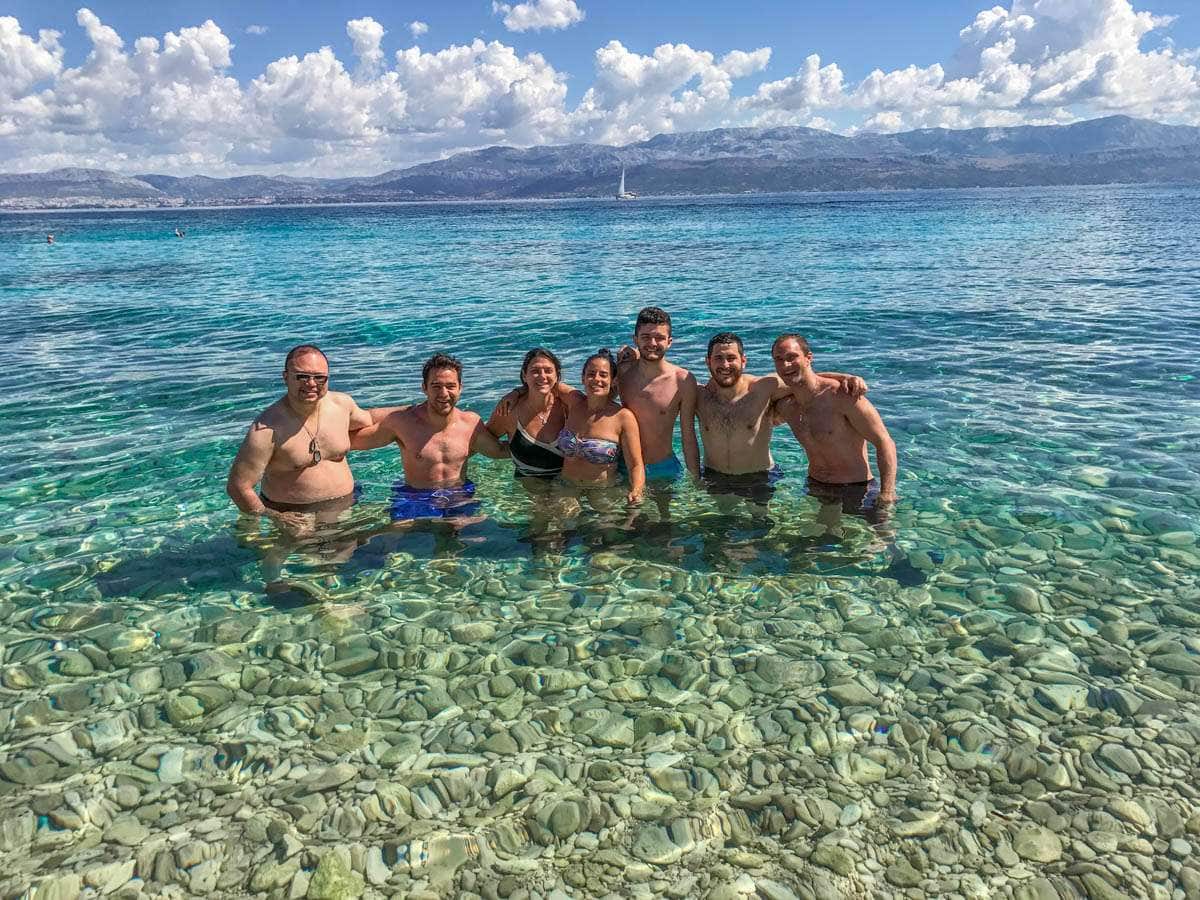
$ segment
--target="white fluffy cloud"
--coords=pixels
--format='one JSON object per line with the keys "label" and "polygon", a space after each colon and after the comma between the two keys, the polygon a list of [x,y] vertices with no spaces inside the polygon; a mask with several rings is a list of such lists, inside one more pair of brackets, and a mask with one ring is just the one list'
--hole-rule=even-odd
{"label": "white fluffy cloud", "polygon": [[358,59],[364,73],[370,75],[376,73],[383,64],[384,52],[381,46],[385,31],[382,25],[369,16],[347,21],[346,32],[352,43],[355,55]]}
{"label": "white fluffy cloud", "polygon": [[504,15],[503,22],[506,28],[515,32],[548,29],[563,29],[584,20],[584,13],[574,0],[530,0],[513,5],[493,0],[493,13]]}
{"label": "white fluffy cloud", "polygon": [[56,31],[41,30],[36,40],[22,32],[18,20],[9,16],[0,16],[0,103],[23,96],[34,84],[58,74],[62,69],[63,50],[59,43],[60,34]]}
{"label": "white fluffy cloud", "polygon": [[685,44],[662,44],[650,56],[634,53],[615,40],[596,51],[596,82],[585,94],[571,118],[578,134],[590,140],[617,143],[644,139],[661,132],[695,130],[729,123],[736,111],[733,99],[733,81],[764,69],[771,56],[770,48],[761,48],[752,52],[733,51],[718,59],[711,52],[696,50]]}
{"label": "white fluffy cloud", "polygon": [[[957,127],[1057,122],[1116,112],[1200,125],[1200,50],[1176,47],[1165,35],[1171,19],[1134,9],[1129,0],[1014,0],[982,11],[961,29],[957,51],[940,63],[874,71],[856,83],[848,81],[839,65],[814,53],[765,77],[772,49],[735,49],[721,55],[680,43],[665,43],[643,54],[614,39],[595,50],[593,78],[580,86],[579,100],[568,106],[567,76],[542,55],[483,39],[433,50],[387,48],[388,32],[369,16],[346,23],[354,57],[345,62],[328,46],[276,59],[256,76],[240,80],[231,75],[234,45],[213,20],[129,42],[85,7],[75,17],[90,46],[85,58],[67,61],[58,31],[25,32],[16,18],[0,15],[0,170],[15,171],[81,164],[138,171],[231,173],[264,170],[312,174],[371,173],[497,142],[522,145],[583,140],[622,143],[664,132],[750,124],[801,124],[884,131],[931,126]],[[574,0],[533,0],[495,7],[512,30],[566,27],[584,16]],[[416,20],[405,26],[415,40],[429,29]]]}

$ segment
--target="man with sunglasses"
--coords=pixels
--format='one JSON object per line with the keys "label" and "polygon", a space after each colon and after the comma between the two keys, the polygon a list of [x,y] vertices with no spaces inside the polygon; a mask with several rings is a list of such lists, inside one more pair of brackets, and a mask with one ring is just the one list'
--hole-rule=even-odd
{"label": "man with sunglasses", "polygon": [[[240,511],[250,515],[266,515],[291,525],[301,525],[314,514],[316,521],[331,521],[355,502],[358,492],[345,456],[350,448],[350,432],[371,425],[373,416],[359,407],[349,395],[328,390],[329,366],[326,355],[313,344],[301,344],[287,353],[282,377],[287,392],[259,416],[250,427],[231,468],[227,482],[227,492]],[[384,416],[391,410],[378,410]]]}

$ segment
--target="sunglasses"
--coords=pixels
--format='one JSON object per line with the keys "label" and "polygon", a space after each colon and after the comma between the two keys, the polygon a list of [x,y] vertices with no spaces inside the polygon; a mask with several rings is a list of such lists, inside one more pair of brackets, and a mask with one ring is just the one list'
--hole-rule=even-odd
{"label": "sunglasses", "polygon": [[324,386],[328,381],[329,375],[314,374],[298,372],[292,372],[291,374],[294,379],[299,382],[312,383],[318,386]]}

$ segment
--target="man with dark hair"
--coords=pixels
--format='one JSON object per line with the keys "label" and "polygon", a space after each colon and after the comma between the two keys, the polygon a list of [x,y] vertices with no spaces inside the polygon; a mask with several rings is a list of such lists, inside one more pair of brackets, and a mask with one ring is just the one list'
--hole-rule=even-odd
{"label": "man with dark hair", "polygon": [[[248,430],[227,478],[227,493],[241,512],[251,515],[267,515],[293,526],[308,524],[313,517],[321,521],[331,521],[354,502],[358,492],[346,460],[351,432],[371,424],[371,415],[360,408],[348,394],[328,391],[330,367],[325,353],[312,344],[300,344],[287,353],[282,376],[286,393],[257,417]],[[261,480],[261,493],[254,492]]]}
{"label": "man with dark hair", "polygon": [[[789,395],[790,389],[778,375],[756,377],[745,373],[746,358],[742,339],[733,332],[721,332],[709,340],[706,358],[711,380],[684,401],[681,411],[685,453],[689,471],[702,482],[711,493],[741,496],[765,507],[774,492],[774,485],[780,474],[771,457],[770,448],[775,402]],[[857,377],[830,373],[826,376],[841,389],[857,396],[865,392],[865,385]],[[695,420],[699,417],[703,449],[703,465],[696,447]]]}
{"label": "man with dark hair", "polygon": [[393,412],[375,423],[354,433],[351,447],[356,450],[379,448],[394,441],[400,448],[405,479],[394,484],[392,517],[396,521],[429,518],[457,519],[473,515],[479,508],[474,500],[475,486],[466,476],[467,459],[476,451],[493,458],[507,458],[510,452],[487,429],[477,414],[456,408],[462,389],[462,365],[455,357],[436,352],[422,367],[422,389],[427,399],[422,403]]}
{"label": "man with dark hair", "polygon": [[696,379],[686,369],[666,361],[666,354],[673,341],[670,315],[658,307],[646,307],[639,312],[635,324],[633,347],[623,347],[619,359],[618,385],[622,404],[632,411],[638,423],[643,461],[645,465],[647,485],[651,488],[671,484],[684,470],[674,452],[674,431],[684,396],[696,392]]}
{"label": "man with dark hair", "polygon": [[[812,370],[813,355],[807,340],[800,335],[789,333],[778,336],[771,348],[777,374],[788,387],[791,393],[777,404],[777,420],[787,423],[805,451],[808,461],[808,492],[822,501],[822,519],[838,518],[843,511],[858,514],[874,523],[886,518],[885,511],[896,499],[897,458],[895,444],[875,407],[864,396],[853,398],[838,392],[836,383]],[[867,443],[875,447],[880,479],[874,478],[868,458]]]}

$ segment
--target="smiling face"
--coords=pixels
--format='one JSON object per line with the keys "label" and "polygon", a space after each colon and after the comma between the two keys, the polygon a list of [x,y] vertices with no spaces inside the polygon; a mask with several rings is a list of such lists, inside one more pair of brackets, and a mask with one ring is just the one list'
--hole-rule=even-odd
{"label": "smiling face", "polygon": [[282,374],[289,398],[294,404],[307,405],[316,403],[328,393],[329,366],[324,356],[317,352],[303,352],[295,355]]}
{"label": "smiling face", "polygon": [[610,361],[604,357],[597,357],[588,361],[584,368],[582,377],[585,391],[589,396],[602,396],[607,397],[611,395],[613,384],[613,369]]}
{"label": "smiling face", "polygon": [[745,368],[746,358],[736,343],[720,343],[712,347],[707,358],[707,362],[711,377],[716,384],[721,387],[731,387],[737,384]]}
{"label": "smiling face", "polygon": [[461,384],[459,376],[455,369],[447,367],[434,369],[430,371],[423,386],[423,390],[427,398],[429,408],[438,415],[447,416],[451,413],[458,401],[461,394]]}
{"label": "smiling face", "polygon": [[545,396],[553,390],[558,381],[557,369],[552,361],[545,357],[535,356],[526,367],[522,373],[522,380],[531,393]]}
{"label": "smiling face", "polygon": [[633,336],[642,360],[655,361],[662,360],[672,343],[669,325],[663,324],[644,324],[637,328]]}
{"label": "smiling face", "polygon": [[811,368],[812,354],[802,347],[800,343],[793,338],[783,338],[777,342],[772,351],[772,356],[777,374],[789,385],[797,383],[803,379]]}

